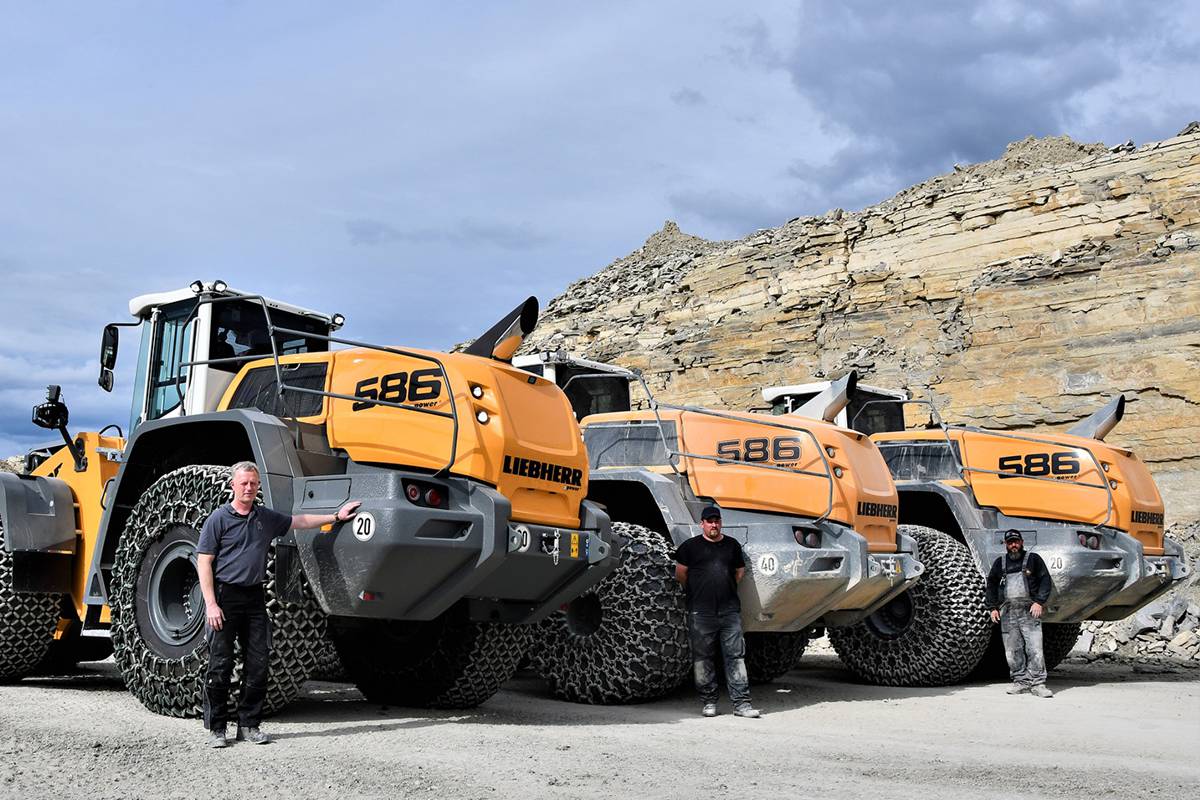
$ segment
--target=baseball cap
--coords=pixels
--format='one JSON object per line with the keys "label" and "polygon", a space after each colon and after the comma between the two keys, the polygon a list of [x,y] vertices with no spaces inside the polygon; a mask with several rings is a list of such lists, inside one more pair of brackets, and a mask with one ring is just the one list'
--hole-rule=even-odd
{"label": "baseball cap", "polygon": [[1020,531],[1015,529],[1010,529],[1004,533],[1004,541],[1007,542],[1017,540],[1023,541],[1023,537]]}
{"label": "baseball cap", "polygon": [[713,518],[721,518],[722,514],[720,508],[714,505],[707,505],[702,511],[700,516],[701,520],[705,520]]}

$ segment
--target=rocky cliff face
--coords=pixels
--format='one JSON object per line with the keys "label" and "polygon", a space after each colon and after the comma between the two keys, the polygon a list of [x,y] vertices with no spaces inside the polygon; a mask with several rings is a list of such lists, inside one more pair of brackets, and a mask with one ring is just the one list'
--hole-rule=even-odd
{"label": "rocky cliff face", "polygon": [[707,242],[666,223],[640,250],[572,286],[549,305],[526,350],[563,348],[594,359],[640,368],[661,399],[739,408],[761,405],[760,387],[826,378],[856,367],[863,382],[906,389],[936,399],[947,420],[1007,429],[1060,429],[1084,417],[1119,392],[1130,401],[1124,421],[1107,439],[1132,448],[1154,472],[1172,520],[1200,518],[1200,165],[1200,126],[1193,124],[1177,138],[1141,146],[1080,145],[1062,137],[1013,143],[999,160],[957,169],[866,210],[800,218],[734,242]]}

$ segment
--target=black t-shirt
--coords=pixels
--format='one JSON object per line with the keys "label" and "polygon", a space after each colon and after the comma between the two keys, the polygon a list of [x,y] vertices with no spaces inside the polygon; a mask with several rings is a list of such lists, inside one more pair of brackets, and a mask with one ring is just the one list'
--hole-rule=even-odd
{"label": "black t-shirt", "polygon": [[718,542],[708,541],[702,534],[693,537],[679,546],[676,553],[676,562],[688,568],[686,594],[688,611],[715,614],[740,610],[735,572],[745,566],[742,548],[738,541],[725,534]]}
{"label": "black t-shirt", "polygon": [[292,517],[261,506],[255,506],[248,515],[242,516],[233,509],[232,504],[226,504],[214,511],[204,523],[196,549],[197,553],[214,555],[214,577],[219,582],[244,586],[261,585],[266,581],[266,563],[269,547],[272,540],[287,533],[291,526]]}

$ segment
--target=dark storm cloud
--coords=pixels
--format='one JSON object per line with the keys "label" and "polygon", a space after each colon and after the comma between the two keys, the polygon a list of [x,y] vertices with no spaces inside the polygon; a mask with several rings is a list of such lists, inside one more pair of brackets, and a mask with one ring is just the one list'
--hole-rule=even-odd
{"label": "dark storm cloud", "polygon": [[402,228],[376,219],[360,218],[346,222],[346,231],[353,245],[377,246],[398,243],[421,244],[448,244],[462,246],[474,246],[493,247],[511,251],[529,250],[543,246],[551,241],[551,237],[536,232],[529,225],[513,225],[475,220],[463,220],[454,228],[421,227],[413,228]]}
{"label": "dark storm cloud", "polygon": [[[1144,62],[1167,57],[1195,59],[1195,54],[1160,46],[1170,35],[1172,17],[1182,24],[1187,15],[1171,5],[1084,2],[1068,3],[958,3],[886,4],[854,0],[837,4],[809,4],[801,13],[795,41],[771,46],[763,29],[748,30],[747,40],[769,64],[786,70],[796,90],[810,104],[828,135],[846,141],[830,159],[798,158],[787,172],[801,183],[803,193],[827,198],[824,205],[861,206],[960,164],[996,158],[1008,143],[1025,137],[1068,133],[1080,138],[1080,128],[1095,130],[1086,121],[1088,94],[1126,79]],[[1161,138],[1175,130],[1143,130],[1130,133]]]}

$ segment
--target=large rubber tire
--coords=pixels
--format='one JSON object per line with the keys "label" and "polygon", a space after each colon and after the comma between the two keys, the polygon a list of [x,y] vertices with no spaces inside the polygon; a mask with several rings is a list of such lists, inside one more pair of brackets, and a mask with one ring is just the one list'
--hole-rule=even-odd
{"label": "large rubber tire", "polygon": [[[151,712],[178,717],[197,717],[202,713],[203,688],[208,662],[204,606],[194,568],[194,548],[204,521],[219,506],[232,500],[229,467],[197,465],[180,468],[158,479],[142,496],[130,516],[117,549],[109,594],[115,660],[128,688]],[[325,616],[308,593],[301,604],[284,603],[278,596],[275,583],[275,553],[272,545],[267,566],[267,610],[272,630],[269,685],[263,711],[273,713],[294,699],[315,665],[314,651],[325,634]],[[236,655],[230,703],[235,706],[239,692],[241,657]]]}
{"label": "large rubber tire", "polygon": [[331,638],[327,636],[319,643],[314,652],[314,667],[310,675],[310,680],[333,682],[347,682],[349,677],[342,663],[335,644]]}
{"label": "large rubber tire", "polygon": [[797,665],[807,645],[807,639],[801,631],[793,633],[748,633],[744,634],[745,644],[745,663],[751,684],[768,683],[789,672]]}
{"label": "large rubber tire", "polygon": [[902,525],[900,531],[916,538],[924,573],[917,583],[862,622],[852,626],[829,628],[829,637],[842,662],[861,679],[872,683],[894,686],[933,686],[957,683],[970,675],[982,659],[991,635],[991,624],[987,614],[983,580],[967,547],[941,531],[920,526]]}
{"label": "large rubber tire", "polygon": [[1048,671],[1056,668],[1073,648],[1081,632],[1082,623],[1043,623],[1043,645],[1045,662]]}
{"label": "large rubber tire", "polygon": [[427,622],[331,619],[330,633],[348,677],[370,702],[396,706],[450,709],[472,708],[492,697],[515,672],[524,655],[528,641],[529,626],[474,622],[468,618],[466,603],[459,603],[435,620]]}
{"label": "large rubber tire", "polygon": [[[1047,671],[1054,670],[1063,660],[1073,647],[1081,631],[1082,623],[1043,623],[1043,653]],[[1007,680],[1010,673],[999,625],[994,625],[987,649],[977,668],[971,677],[978,680]]]}
{"label": "large rubber tire", "polygon": [[3,519],[0,519],[0,683],[15,681],[34,673],[49,651],[60,616],[61,594],[17,593],[13,588],[13,556],[5,551]]}
{"label": "large rubber tire", "polygon": [[610,704],[648,701],[676,689],[686,680],[692,665],[683,590],[673,576],[672,548],[662,536],[642,526],[617,522],[612,529],[624,539],[620,565],[591,592],[569,603],[566,614],[556,614],[538,626],[531,659],[535,668],[548,682],[551,693],[557,698],[579,703]]}

